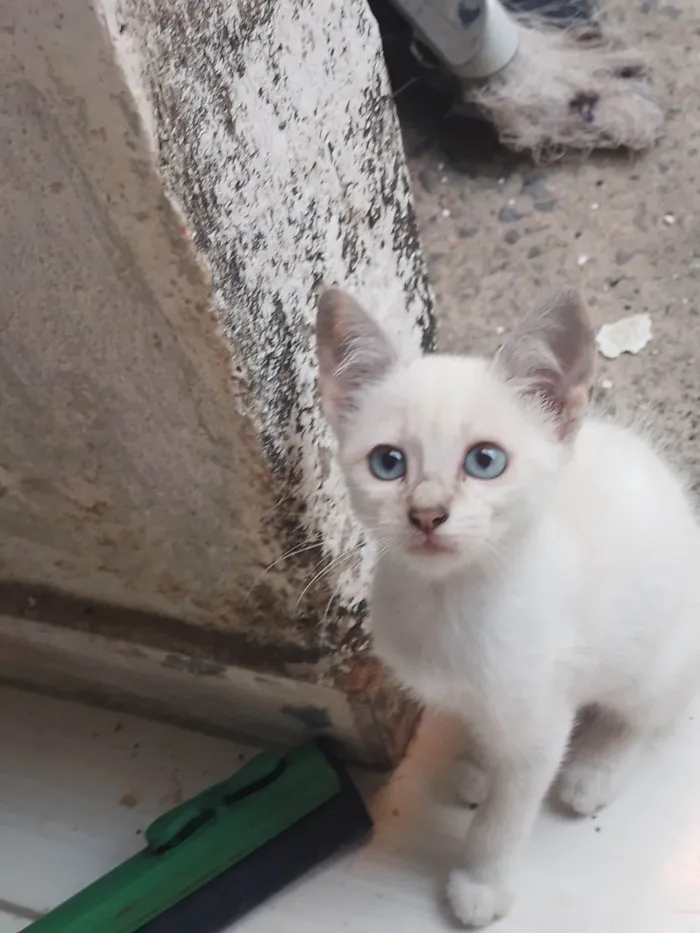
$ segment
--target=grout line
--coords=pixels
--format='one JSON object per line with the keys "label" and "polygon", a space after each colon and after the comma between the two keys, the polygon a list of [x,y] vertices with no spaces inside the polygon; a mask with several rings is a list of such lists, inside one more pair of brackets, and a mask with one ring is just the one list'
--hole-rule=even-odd
{"label": "grout line", "polygon": [[0,911],[4,912],[20,919],[25,919],[31,921],[37,921],[44,917],[46,913],[16,904],[0,897]]}

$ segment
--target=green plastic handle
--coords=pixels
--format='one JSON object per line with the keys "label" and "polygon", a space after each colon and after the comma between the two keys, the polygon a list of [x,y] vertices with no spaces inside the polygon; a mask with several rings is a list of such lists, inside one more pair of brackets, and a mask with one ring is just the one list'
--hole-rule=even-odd
{"label": "green plastic handle", "polygon": [[230,778],[211,787],[159,817],[147,828],[145,836],[149,850],[153,852],[162,852],[180,843],[197,830],[216,817],[221,809],[230,805],[235,801],[259,790],[271,779],[278,775],[284,765],[283,758],[263,753],[250,762],[239,772]]}

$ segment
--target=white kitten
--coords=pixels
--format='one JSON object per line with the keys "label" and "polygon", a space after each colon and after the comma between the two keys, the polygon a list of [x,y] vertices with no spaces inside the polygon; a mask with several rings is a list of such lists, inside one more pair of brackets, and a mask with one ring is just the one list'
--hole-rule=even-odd
{"label": "white kitten", "polygon": [[358,516],[378,541],[380,553],[373,586],[372,619],[375,650],[406,686],[429,704],[460,715],[470,742],[462,773],[462,798],[479,806],[468,833],[460,866],[452,873],[447,892],[456,916],[466,925],[483,926],[506,913],[511,903],[513,867],[544,797],[559,772],[559,797],[578,814],[591,814],[614,798],[639,752],[651,735],[680,714],[693,694],[700,671],[700,534],[682,485],[646,442],[626,429],[584,417],[593,377],[595,341],[586,313],[575,294],[566,292],[519,325],[493,362],[436,354],[401,363],[382,329],[346,293],[330,289],[320,299],[317,326],[321,387],[325,410],[338,435],[341,461]]}

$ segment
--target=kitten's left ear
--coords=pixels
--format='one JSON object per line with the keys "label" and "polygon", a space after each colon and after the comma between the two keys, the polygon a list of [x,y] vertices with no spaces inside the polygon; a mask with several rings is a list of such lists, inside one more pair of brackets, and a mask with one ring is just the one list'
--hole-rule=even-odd
{"label": "kitten's left ear", "polygon": [[333,288],[323,292],[318,302],[316,332],[320,387],[324,412],[338,434],[342,433],[343,425],[356,408],[358,398],[363,389],[382,380],[398,359],[389,338],[375,321],[352,296],[341,290]]}
{"label": "kitten's left ear", "polygon": [[593,385],[595,356],[595,337],[586,308],[577,293],[572,290],[565,290],[556,295],[540,309],[528,315],[509,337],[497,355],[495,363],[508,380],[522,384],[521,395],[539,397],[547,409],[556,416],[559,438],[568,440],[575,435],[585,414]]}

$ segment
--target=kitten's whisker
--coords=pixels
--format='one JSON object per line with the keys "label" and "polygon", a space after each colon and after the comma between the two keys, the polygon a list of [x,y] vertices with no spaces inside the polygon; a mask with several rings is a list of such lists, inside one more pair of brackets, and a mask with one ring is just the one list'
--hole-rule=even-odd
{"label": "kitten's whisker", "polygon": [[500,571],[505,571],[508,567],[507,555],[501,547],[496,542],[484,541],[485,560],[479,561],[484,565],[487,561],[492,561]]}
{"label": "kitten's whisker", "polygon": [[339,586],[336,585],[327,603],[321,620],[322,624],[326,622],[332,604],[338,593]]}
{"label": "kitten's whisker", "polygon": [[298,608],[303,598],[310,588],[320,579],[340,563],[358,555],[362,546],[360,545],[342,554],[331,560],[329,564],[314,575],[307,585],[302,590],[295,604],[295,609]]}
{"label": "kitten's whisker", "polygon": [[[372,544],[374,545],[376,558],[378,558],[384,555],[388,549],[390,541],[376,538],[372,538]],[[339,591],[340,587],[339,582],[334,588],[326,607],[321,621],[325,621],[327,617],[331,606]],[[367,541],[363,540],[360,544],[353,548],[343,556],[347,557],[354,556],[359,556],[360,552],[366,547]]]}
{"label": "kitten's whisker", "polygon": [[321,543],[320,537],[319,539],[296,546],[283,553],[281,556],[265,567],[249,588],[244,597],[247,601],[251,594],[268,572],[284,561],[290,558],[319,547]]}

